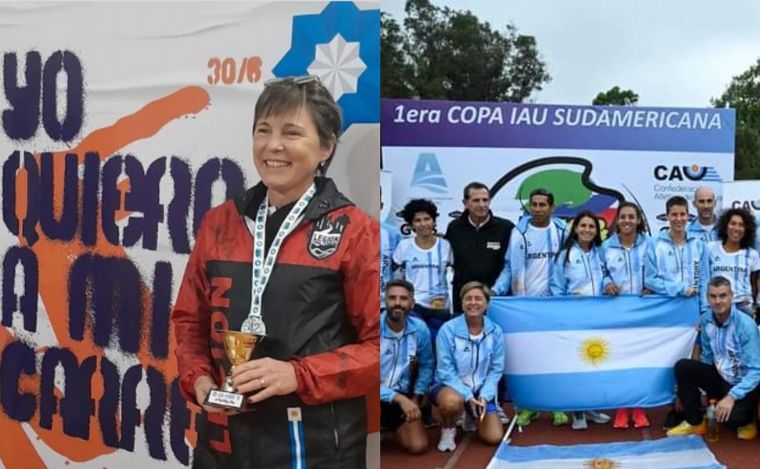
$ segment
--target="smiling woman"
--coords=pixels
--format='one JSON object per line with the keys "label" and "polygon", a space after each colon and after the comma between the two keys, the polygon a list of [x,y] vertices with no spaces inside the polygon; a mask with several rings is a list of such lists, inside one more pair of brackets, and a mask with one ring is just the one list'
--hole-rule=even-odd
{"label": "smiling woman", "polygon": [[497,386],[504,370],[505,358],[504,340],[501,329],[485,315],[491,296],[490,288],[480,282],[472,281],[463,285],[459,293],[464,313],[445,323],[442,327],[436,341],[437,364],[431,397],[438,409],[442,420],[441,436],[437,448],[442,452],[456,450],[455,436],[457,432],[455,424],[456,418],[464,412],[477,429],[479,437],[487,444],[496,445],[500,442],[504,432],[498,413]]}
{"label": "smiling woman", "polygon": [[[209,211],[200,227],[173,314],[176,333],[181,389],[186,399],[203,406],[205,418],[200,420],[193,467],[226,468],[322,468],[365,467],[367,418],[363,396],[379,387],[379,225],[338,191],[333,181],[324,176],[332,159],[341,129],[340,112],[335,102],[316,76],[281,79],[267,83],[256,105],[253,129],[253,157],[261,182],[241,196]],[[230,367],[220,339],[231,330],[259,336],[250,360]],[[229,371],[231,387],[212,395],[245,395],[245,406],[235,410],[207,397]],[[225,430],[217,424],[226,421]]]}
{"label": "smiling woman", "polygon": [[[324,89],[324,94],[314,92],[307,106],[305,93],[264,93],[257,103],[254,120],[253,135],[254,164],[268,191],[269,202],[276,208],[295,200],[307,191],[312,183],[316,172],[324,175],[334,154],[341,127],[339,110],[326,89],[322,88],[316,77],[307,76],[293,79],[292,83],[304,92],[311,86],[314,90]],[[285,82],[281,80],[267,82],[267,89],[282,88]]]}
{"label": "smiling woman", "polygon": [[718,240],[710,242],[706,245],[701,262],[701,290],[703,301],[702,306],[704,311],[708,309],[707,286],[711,279],[717,276],[723,276],[729,280],[733,294],[733,302],[739,310],[753,317],[756,315],[756,299],[760,290],[760,254],[754,248],[757,228],[755,219],[748,211],[742,208],[731,208],[723,212],[716,223],[716,228]]}

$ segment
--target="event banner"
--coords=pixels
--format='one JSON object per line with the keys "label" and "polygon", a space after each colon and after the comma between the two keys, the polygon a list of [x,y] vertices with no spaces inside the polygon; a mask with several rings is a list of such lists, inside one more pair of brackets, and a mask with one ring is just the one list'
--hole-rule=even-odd
{"label": "event banner", "polygon": [[[751,181],[738,181],[723,184],[723,208],[742,208],[747,210],[754,215],[756,221],[760,226],[760,181],[755,180]],[[756,240],[756,248],[760,251],[760,236]]]}
{"label": "event banner", "polygon": [[495,297],[489,307],[488,315],[504,332],[506,359],[505,373],[510,393],[516,405],[522,408],[542,410],[575,411],[602,409],[653,407],[673,402],[675,381],[672,368],[679,359],[689,357],[696,339],[698,315],[698,298],[623,295],[614,297]]}
{"label": "event banner", "polygon": [[[343,110],[344,129],[330,173],[342,191],[370,213],[378,214],[379,193],[365,188],[379,186],[379,2],[196,2],[8,3],[0,3],[1,95],[0,135],[2,219],[2,325],[0,337],[0,466],[10,468],[117,467],[177,467],[189,465],[201,413],[179,395],[170,312],[203,214],[259,181],[252,163],[253,106],[269,79],[310,74],[319,76]],[[370,432],[379,432],[378,396],[371,396]],[[229,444],[225,419],[216,419],[219,449]]]}
{"label": "event banner", "polygon": [[[676,194],[692,200],[694,190],[701,185],[711,186],[719,195],[721,181],[733,181],[735,113],[729,109],[704,109],[601,106],[572,106],[502,103],[393,100],[382,100],[382,148],[383,168],[393,173],[393,216],[411,198],[425,198],[435,201],[442,215],[437,228],[444,231],[448,221],[462,210],[462,190],[468,182],[479,181],[491,188],[492,210],[497,214],[515,221],[525,212],[530,191],[540,187],[550,189],[555,197],[556,215],[568,220],[581,210],[592,210],[603,218],[606,231],[620,202],[632,201],[642,206],[652,233],[666,226],[665,201]],[[392,216],[384,221],[402,226],[403,220]],[[409,227],[402,227],[402,232],[409,233]]]}

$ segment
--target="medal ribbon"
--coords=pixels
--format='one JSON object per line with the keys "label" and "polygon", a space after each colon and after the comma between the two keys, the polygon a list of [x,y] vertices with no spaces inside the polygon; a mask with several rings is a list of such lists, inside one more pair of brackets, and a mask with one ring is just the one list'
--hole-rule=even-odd
{"label": "medal ribbon", "polygon": [[271,275],[280,248],[285,238],[299,225],[307,206],[317,191],[313,183],[291,209],[288,215],[278,230],[268,251],[265,256],[265,232],[268,209],[268,194],[264,199],[258,209],[255,222],[246,217],[246,223],[253,236],[252,280],[251,307],[248,317],[241,326],[241,331],[262,336],[266,335],[266,327],[262,319],[262,296]]}

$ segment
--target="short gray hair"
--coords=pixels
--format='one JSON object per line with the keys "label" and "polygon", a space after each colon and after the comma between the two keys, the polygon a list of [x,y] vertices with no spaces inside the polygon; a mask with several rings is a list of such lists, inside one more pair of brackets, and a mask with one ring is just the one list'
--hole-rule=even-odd
{"label": "short gray hair", "polygon": [[716,287],[714,288],[722,287],[724,286],[729,288],[730,291],[732,291],[731,284],[729,280],[726,277],[722,276],[715,276],[709,281],[708,288],[711,287]]}
{"label": "short gray hair", "polygon": [[[277,115],[305,108],[309,113],[316,126],[321,145],[326,148],[334,141],[337,147],[338,138],[342,132],[342,123],[340,109],[330,93],[317,76],[306,76],[302,77],[289,77],[271,80],[267,82],[255,105],[253,126],[254,130],[257,123],[261,118],[271,115]],[[318,168],[319,175],[324,176],[333,158],[335,151],[335,147],[324,165]]]}
{"label": "short gray hair", "polygon": [[490,302],[491,292],[488,286],[478,281],[471,281],[466,283],[461,287],[460,292],[460,300],[464,300],[463,299],[466,293],[473,289],[480,289],[483,293],[486,298],[486,302]]}

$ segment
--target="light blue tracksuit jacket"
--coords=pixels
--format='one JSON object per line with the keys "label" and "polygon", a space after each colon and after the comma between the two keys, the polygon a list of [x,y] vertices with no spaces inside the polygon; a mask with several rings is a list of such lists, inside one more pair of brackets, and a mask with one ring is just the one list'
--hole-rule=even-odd
{"label": "light blue tracksuit jacket", "polygon": [[[527,258],[527,244],[525,240],[525,234],[532,218],[529,214],[520,219],[512,233],[509,246],[505,254],[505,261],[503,269],[493,286],[494,293],[498,295],[505,295],[510,292],[516,296],[524,295],[525,281],[525,273]],[[550,217],[552,228],[547,231],[549,245],[555,245],[558,252],[566,239],[566,224],[561,218]],[[551,279],[553,267],[553,263],[550,263],[549,279]],[[517,280],[518,290],[513,289],[514,281]]]}
{"label": "light blue tracksuit jacket", "polygon": [[[382,313],[381,318],[381,328],[380,356],[381,380],[380,399],[384,402],[393,402],[396,393],[422,395],[427,393],[431,385],[435,367],[435,360],[428,326],[420,319],[407,315],[405,329],[400,337],[396,337],[386,322],[387,313]],[[416,381],[411,385],[412,362],[416,362],[418,369]]]}
{"label": "light blue tracksuit jacket", "polygon": [[700,266],[704,245],[700,238],[691,233],[686,232],[686,242],[682,248],[675,245],[671,239],[668,231],[661,231],[653,243],[655,265],[657,270],[657,274],[652,283],[645,285],[655,293],[671,296],[683,295],[692,287],[699,290],[701,270]]}
{"label": "light blue tracksuit jacket", "polygon": [[471,340],[464,313],[446,322],[439,331],[436,341],[437,363],[435,375],[435,382],[452,388],[458,392],[466,402],[474,397],[483,399],[487,402],[495,401],[497,385],[503,374],[505,365],[505,347],[501,328],[488,318],[484,316],[483,336],[477,341]]}
{"label": "light blue tracksuit jacket", "polygon": [[551,295],[556,296],[570,295],[583,296],[598,296],[602,294],[604,268],[599,247],[592,246],[588,257],[579,244],[575,243],[569,248],[569,255],[565,263],[566,250],[562,249],[556,257],[550,285]]}
{"label": "light blue tracksuit jacket", "polygon": [[701,361],[707,364],[714,364],[721,377],[732,386],[728,394],[736,400],[743,398],[760,383],[760,334],[757,326],[752,318],[733,307],[728,318],[721,327],[716,322],[712,312],[704,313],[701,317]]}
{"label": "light blue tracksuit jacket", "polygon": [[393,279],[392,261],[394,252],[402,237],[398,229],[394,226],[382,222],[380,234],[381,235],[380,248],[380,305],[381,309],[385,309],[384,303],[386,284]]}
{"label": "light blue tracksuit jacket", "polygon": [[631,249],[625,249],[621,243],[619,236],[616,234],[604,241],[601,247],[601,254],[606,270],[602,288],[606,288],[608,284],[614,284],[618,286],[621,294],[641,294],[645,286],[654,284],[657,271],[654,256],[654,244],[652,238],[639,232]]}
{"label": "light blue tracksuit jacket", "polygon": [[701,224],[700,225],[697,218],[688,223],[686,231],[701,239],[704,245],[705,244],[711,241],[718,240],[717,228],[717,224],[710,230],[705,230]]}

